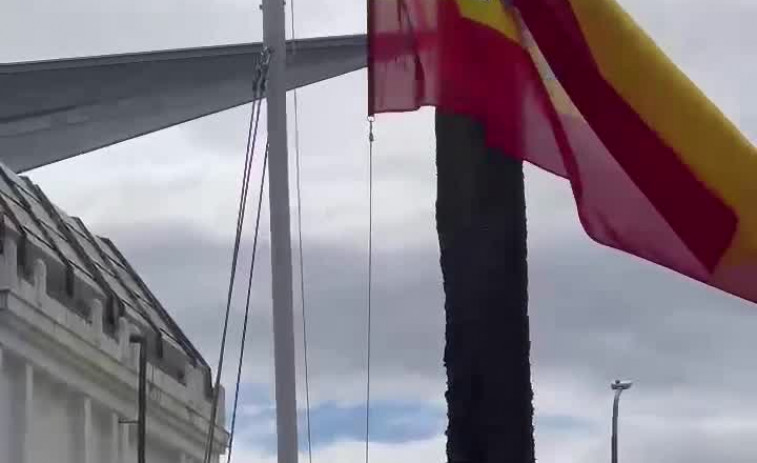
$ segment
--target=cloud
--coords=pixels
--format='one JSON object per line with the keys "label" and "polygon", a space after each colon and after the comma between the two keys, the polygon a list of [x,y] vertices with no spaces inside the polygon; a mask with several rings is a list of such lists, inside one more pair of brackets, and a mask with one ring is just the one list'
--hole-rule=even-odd
{"label": "cloud", "polygon": [[[376,394],[394,394],[395,387],[382,387],[399,376],[409,380],[407,393],[414,397],[425,396],[430,382],[437,383],[441,377],[441,364],[443,313],[435,242],[423,249],[376,249],[374,273],[373,366],[377,383]],[[305,242],[306,284],[309,352],[315,400],[321,400],[322,393],[333,394],[335,384],[341,391],[343,400],[363,400],[362,378],[365,362],[367,255],[365,247],[312,242]],[[135,266],[156,289],[156,293],[210,360],[215,357],[220,330],[220,316],[224,306],[230,259],[229,243],[182,223],[112,229],[109,234],[130,258]],[[270,368],[271,319],[268,239],[266,234],[260,245],[253,293],[249,359],[256,372]],[[244,282],[250,252],[249,241],[241,260],[233,315],[238,324],[243,306]],[[236,343],[239,327],[234,326],[231,343]]]}
{"label": "cloud", "polygon": [[[375,443],[370,446],[370,461],[388,461],[426,463],[437,463],[444,460],[444,441],[443,436],[436,436],[429,439],[402,444],[387,444]],[[352,463],[365,460],[365,444],[358,442],[342,443],[341,443],[314,450],[313,461],[326,461],[332,463]],[[273,463],[277,460],[274,455],[267,454],[253,447],[240,447],[234,450],[235,461],[253,461],[263,463]],[[301,452],[299,457],[300,461],[309,461],[307,453]]]}
{"label": "cloud", "polygon": [[255,3],[241,0],[163,0],[156,2],[141,1],[135,4],[118,0],[71,0],[64,4],[51,0],[36,0],[32,3],[16,0],[3,3],[0,19],[0,42],[13,43],[14,47],[3,47],[0,53],[0,62],[7,62],[85,56],[246,42],[260,39],[262,35],[259,24],[262,16]]}
{"label": "cloud", "polygon": [[[64,4],[51,0],[36,0],[32,3],[18,0],[3,3],[0,18],[0,42],[14,46],[0,48],[0,62],[10,62],[62,58],[252,42],[262,40],[262,15],[259,1],[233,0],[163,0],[156,2],[142,1],[131,3],[120,0],[70,0]],[[363,33],[366,29],[366,16],[364,3],[333,0],[322,0],[317,3],[297,0],[295,8],[297,38]],[[290,25],[287,19],[288,36],[292,36]],[[291,6],[287,3],[287,15]]]}
{"label": "cloud", "polygon": [[[650,426],[690,422],[709,429],[743,414],[743,401],[754,378],[749,368],[751,332],[757,327],[745,303],[657,267],[592,243],[580,230],[566,185],[535,171],[529,171],[530,188],[540,189],[529,197],[532,344],[540,452],[547,452],[556,441],[566,448],[575,440],[586,444],[575,450],[597,458],[605,449],[610,400],[609,381],[619,376],[629,376],[638,382],[623,401],[625,440],[645,442]],[[443,338],[442,303],[437,250],[432,230],[424,245],[398,246],[377,247],[375,258],[374,381],[378,401],[401,400],[419,407],[442,406],[443,374],[440,361]],[[308,294],[311,389],[314,409],[331,407],[331,429],[314,420],[314,428],[333,436],[324,440],[345,441],[358,418],[365,386],[365,248],[352,242],[306,240],[306,289]],[[229,239],[209,228],[163,221],[153,225],[113,226],[106,231],[121,246],[177,318],[212,361],[215,355],[229,260]],[[270,381],[271,371],[268,247],[267,234],[261,246],[260,270],[254,290],[252,329],[248,348],[246,381]],[[271,420],[259,420],[260,430],[243,435],[252,443],[270,439]],[[237,299],[234,315],[239,321],[241,305]],[[241,265],[245,267],[250,254],[247,247]],[[236,364],[233,351],[226,365]],[[410,227],[405,234],[419,233]]]}
{"label": "cloud", "polygon": [[[370,433],[372,443],[381,444],[403,444],[432,438],[444,431],[446,414],[444,408],[416,402],[380,402],[371,404]],[[364,442],[366,409],[364,405],[343,405],[333,402],[325,402],[310,409],[310,436],[312,448],[318,450],[337,444]],[[275,410],[273,402],[268,402],[264,405],[248,406],[239,414],[236,434],[238,441],[261,449],[267,453],[276,453]],[[308,449],[307,416],[302,408],[299,413],[300,449]]]}
{"label": "cloud", "polygon": [[547,433],[562,433],[574,435],[575,433],[593,431],[593,423],[583,420],[572,415],[562,415],[543,414],[535,416],[535,427]]}

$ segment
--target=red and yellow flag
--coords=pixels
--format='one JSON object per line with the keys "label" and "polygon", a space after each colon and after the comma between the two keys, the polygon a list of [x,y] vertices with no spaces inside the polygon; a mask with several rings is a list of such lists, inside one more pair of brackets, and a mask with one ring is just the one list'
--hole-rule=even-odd
{"label": "red and yellow flag", "polygon": [[487,144],[507,154],[533,163],[570,180],[582,224],[589,235],[599,242],[644,258],[757,303],[757,150],[653,43],[614,0],[369,0],[369,109],[371,113],[414,110],[427,104],[476,118],[485,128]]}

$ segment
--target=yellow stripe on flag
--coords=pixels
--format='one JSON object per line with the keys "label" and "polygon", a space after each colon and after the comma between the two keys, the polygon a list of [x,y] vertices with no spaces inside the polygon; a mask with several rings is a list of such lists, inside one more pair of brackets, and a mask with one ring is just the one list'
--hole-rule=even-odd
{"label": "yellow stripe on flag", "polygon": [[459,9],[462,16],[468,19],[489,27],[499,32],[515,42],[519,42],[518,26],[512,12],[504,6],[500,0],[456,0]]}
{"label": "yellow stripe on flag", "polygon": [[[569,0],[599,70],[604,78],[662,140],[676,152],[679,157],[710,190],[733,209],[739,218],[739,231],[733,245],[744,250],[757,249],[757,151],[738,130],[665,55],[614,0]],[[731,259],[739,253],[728,251]]]}

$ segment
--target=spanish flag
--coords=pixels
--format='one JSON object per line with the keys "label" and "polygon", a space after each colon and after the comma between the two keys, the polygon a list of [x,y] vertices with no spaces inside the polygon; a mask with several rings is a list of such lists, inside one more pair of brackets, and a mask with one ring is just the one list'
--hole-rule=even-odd
{"label": "spanish flag", "polygon": [[410,111],[428,105],[475,118],[485,129],[487,145],[506,154],[532,163],[570,180],[583,228],[594,240],[658,264],[757,303],[757,150],[655,45],[614,0],[369,0],[369,113]]}

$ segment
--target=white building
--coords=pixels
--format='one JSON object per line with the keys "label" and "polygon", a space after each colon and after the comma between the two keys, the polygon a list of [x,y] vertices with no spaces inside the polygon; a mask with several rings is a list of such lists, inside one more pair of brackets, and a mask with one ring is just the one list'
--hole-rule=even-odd
{"label": "white building", "polygon": [[[127,422],[137,418],[138,345],[128,343],[129,334],[141,333],[148,338],[147,462],[154,463],[202,462],[211,406],[211,373],[207,364],[112,243],[105,238],[95,237],[80,220],[68,216],[52,205],[39,188],[0,165],[0,463],[136,463],[136,424]],[[219,426],[215,433],[214,462],[224,450],[228,434]],[[222,390],[218,423],[224,424],[224,403]]]}

